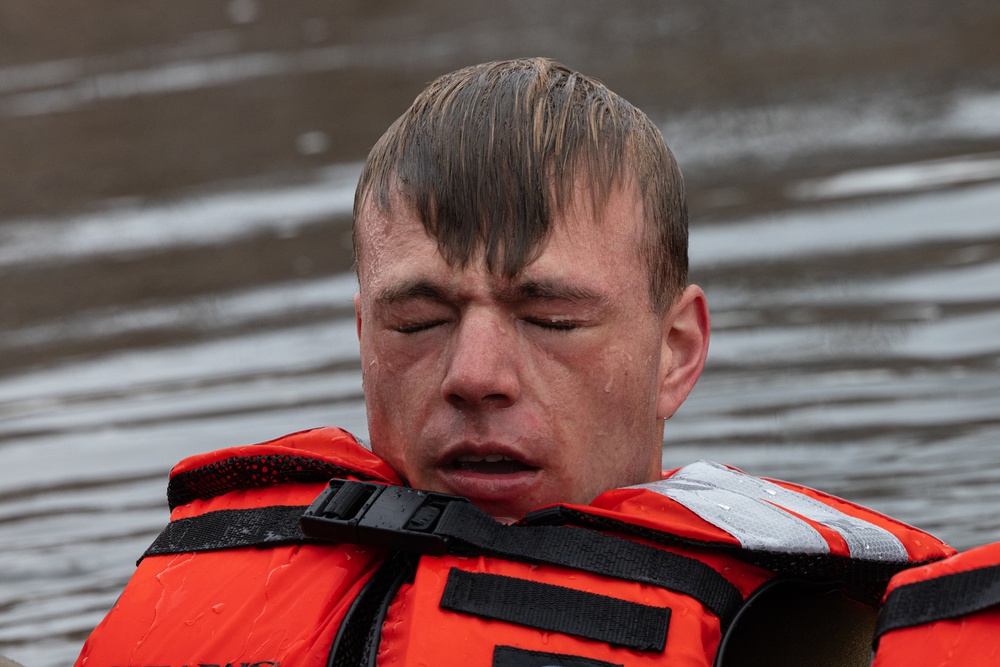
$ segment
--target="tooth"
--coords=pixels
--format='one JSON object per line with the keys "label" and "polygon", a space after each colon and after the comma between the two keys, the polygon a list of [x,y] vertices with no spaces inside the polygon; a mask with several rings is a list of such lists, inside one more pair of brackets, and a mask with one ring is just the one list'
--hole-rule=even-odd
{"label": "tooth", "polygon": [[460,455],[456,460],[461,463],[494,463],[503,461],[510,462],[515,461],[515,459],[504,455],[496,454],[485,455],[487,456],[465,455]]}

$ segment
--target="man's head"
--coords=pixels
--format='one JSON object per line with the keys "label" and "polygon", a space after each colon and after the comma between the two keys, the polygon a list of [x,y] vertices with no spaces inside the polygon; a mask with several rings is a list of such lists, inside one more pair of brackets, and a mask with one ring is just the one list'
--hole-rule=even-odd
{"label": "man's head", "polygon": [[362,174],[355,201],[355,244],[360,288],[356,306],[372,447],[415,486],[465,495],[496,515],[517,516],[534,506],[555,502],[586,502],[607,488],[647,481],[658,476],[663,424],[686,397],[701,370],[707,345],[708,319],[701,290],[687,286],[687,223],[681,175],[657,128],[642,113],[602,85],[549,61],[538,59],[485,64],[446,75],[431,84],[373,148]]}
{"label": "man's head", "polygon": [[[388,130],[372,150],[358,184],[354,212],[356,221],[368,201],[383,212],[389,210],[392,195],[397,192],[412,206],[448,261],[459,266],[467,265],[477,249],[484,249],[487,269],[512,278],[534,258],[550,232],[553,215],[571,201],[574,189],[585,182],[596,209],[600,209],[613,189],[630,179],[642,194],[645,223],[639,251],[647,266],[652,306],[661,312],[685,285],[687,274],[687,213],[682,176],[658,129],[642,112],[598,82],[544,58],[486,63],[442,76],[430,85]],[[360,268],[365,248],[355,227],[355,248]]]}

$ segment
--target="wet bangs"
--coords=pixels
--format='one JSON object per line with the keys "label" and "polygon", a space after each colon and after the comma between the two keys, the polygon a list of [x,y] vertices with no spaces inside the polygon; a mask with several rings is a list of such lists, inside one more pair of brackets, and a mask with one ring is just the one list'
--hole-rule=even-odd
{"label": "wet bangs", "polygon": [[534,59],[480,65],[449,74],[433,82],[375,146],[362,174],[355,206],[355,219],[365,198],[385,213],[397,191],[414,208],[445,259],[455,266],[466,266],[481,250],[488,270],[513,278],[537,257],[550,233],[553,216],[572,202],[575,185],[585,181],[595,213],[602,211],[612,189],[622,183],[624,158],[638,111],[604,86],[551,61]]}
{"label": "wet bangs", "polygon": [[544,58],[487,63],[454,72],[435,80],[381,138],[365,161],[355,198],[354,248],[359,263],[364,251],[358,224],[363,207],[373,205],[387,215],[396,200],[413,209],[449,264],[465,267],[481,254],[488,271],[514,278],[542,252],[555,216],[573,203],[578,188],[587,191],[591,211],[599,219],[614,188],[634,185],[643,203],[644,231],[636,249],[649,271],[650,308],[661,313],[680,294],[687,282],[687,212],[682,173],[658,129],[646,115],[599,82]]}

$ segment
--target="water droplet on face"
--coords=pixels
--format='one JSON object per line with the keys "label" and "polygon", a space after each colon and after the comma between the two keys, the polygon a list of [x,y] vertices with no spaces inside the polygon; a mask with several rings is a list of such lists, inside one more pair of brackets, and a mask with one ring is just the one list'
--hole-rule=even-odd
{"label": "water droplet on face", "polygon": [[777,495],[777,492],[771,489],[766,489],[766,492],[772,496]]}
{"label": "water droplet on face", "polygon": [[723,510],[727,511],[731,510],[731,507],[727,505],[719,503],[717,503],[718,507],[722,508]]}

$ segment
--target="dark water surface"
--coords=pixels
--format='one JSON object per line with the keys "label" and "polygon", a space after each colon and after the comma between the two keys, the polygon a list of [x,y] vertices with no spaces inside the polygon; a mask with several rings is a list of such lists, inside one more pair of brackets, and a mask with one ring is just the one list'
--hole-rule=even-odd
{"label": "dark water surface", "polygon": [[1000,537],[1000,209],[1000,6],[990,2],[796,2],[636,2],[620,7],[586,2],[492,3],[332,3],[324,9],[302,1],[17,3],[0,1],[0,651],[33,667],[67,664],[118,594],[138,557],[166,521],[165,480],[169,467],[183,456],[329,423],[366,435],[351,298],[349,214],[357,170],[368,147],[430,78],[460,66],[498,57],[545,54],[601,78],[660,122],[687,175],[691,192],[693,277],[709,294],[714,326],[709,367],[690,400],[668,426],[664,466],[706,458],[821,488],[915,523],[964,548]]}

